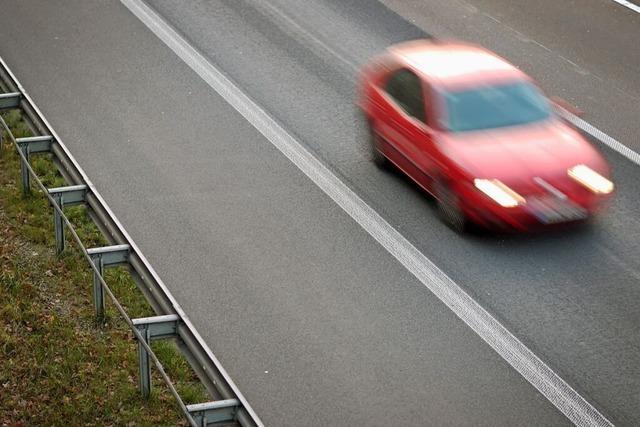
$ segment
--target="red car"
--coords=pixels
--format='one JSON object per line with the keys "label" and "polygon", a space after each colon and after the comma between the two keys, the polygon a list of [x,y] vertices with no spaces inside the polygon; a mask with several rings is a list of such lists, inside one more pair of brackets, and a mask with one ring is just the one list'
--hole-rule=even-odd
{"label": "red car", "polygon": [[530,77],[497,55],[477,46],[455,42],[419,40],[394,46],[365,66],[360,74],[358,102],[369,128],[374,161],[381,166],[392,163],[436,198],[441,218],[454,229],[462,230],[469,221],[486,227],[525,230],[555,223],[579,221],[592,215],[614,191],[614,185],[610,179],[610,169],[603,156],[570,125],[555,114],[553,106]]}

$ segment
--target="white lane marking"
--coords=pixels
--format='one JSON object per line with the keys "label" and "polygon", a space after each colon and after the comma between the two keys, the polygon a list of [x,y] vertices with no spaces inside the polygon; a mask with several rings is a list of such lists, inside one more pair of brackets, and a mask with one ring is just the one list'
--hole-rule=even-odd
{"label": "white lane marking", "polygon": [[640,166],[640,154],[639,154],[602,131],[582,119],[567,111],[561,108],[557,108],[556,111],[560,115],[580,129],[602,143],[634,163]]}
{"label": "white lane marking", "polygon": [[298,41],[302,40],[306,40],[309,44],[316,45],[322,50],[329,54],[329,57],[336,58],[342,63],[342,67],[347,73],[357,71],[357,65],[348,59],[342,54],[322,40],[316,35],[308,31],[293,19],[269,2],[269,1],[260,0],[254,3],[254,7],[260,11],[271,16],[275,19],[282,21],[287,26],[293,30],[294,35],[296,35]]}
{"label": "white lane marking", "polygon": [[640,13],[640,6],[637,5],[626,0],[612,0],[619,4],[628,8],[638,13]]}
{"label": "white lane marking", "polygon": [[570,64],[575,68],[577,72],[583,75],[590,75],[590,72],[581,68],[579,65],[566,57],[562,55],[558,55],[561,59]]}
{"label": "white lane marking", "polygon": [[140,0],[120,0],[123,4],[236,110],[242,115],[278,149],[420,281],[517,371],[574,423],[583,426],[612,426],[609,421],[510,332],[431,261],[425,256],[335,175],[319,160],[226,77],[155,12]]}
{"label": "white lane marking", "polygon": [[501,21],[493,16],[487,13],[483,12],[482,14],[486,17],[487,17],[492,20],[498,23],[501,23]]}
{"label": "white lane marking", "polygon": [[548,48],[544,45],[535,40],[531,39],[528,39],[532,42],[546,51],[550,53],[552,52],[551,49]]}

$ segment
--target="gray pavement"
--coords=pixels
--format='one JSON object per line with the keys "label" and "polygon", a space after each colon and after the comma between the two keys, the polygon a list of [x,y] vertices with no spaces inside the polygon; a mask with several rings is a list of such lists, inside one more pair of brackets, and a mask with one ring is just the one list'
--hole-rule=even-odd
{"label": "gray pavement", "polygon": [[538,236],[508,237],[479,236],[462,238],[454,236],[437,221],[428,198],[397,175],[378,171],[369,160],[366,147],[356,141],[353,105],[353,76],[346,71],[344,63],[359,63],[391,43],[425,34],[419,29],[374,3],[351,0],[306,3],[302,9],[296,1],[278,0],[269,3],[288,16],[287,20],[260,2],[193,3],[191,8],[179,8],[169,1],[152,1],[155,7],[256,100],[328,163],[368,202],[430,258],[502,320],[565,378],[616,420],[630,422],[637,419],[638,395],[631,391],[640,389],[640,368],[637,358],[640,335],[634,325],[638,324],[640,261],[635,255],[640,228],[637,212],[640,208],[634,187],[640,176],[640,169],[616,154],[604,151],[612,160],[619,186],[619,193],[613,208],[591,227]]}
{"label": "gray pavement", "polygon": [[[309,425],[394,425],[398,424],[555,425],[566,422],[559,413],[296,169],[118,3],[73,1],[64,9],[44,1],[12,2],[0,17],[0,54],[7,60],[196,325],[264,421],[270,425],[302,425],[298,417],[305,415]],[[250,1],[191,2],[188,8],[167,0],[155,0],[150,3],[211,60],[327,164],[407,238],[469,292],[573,386],[617,424],[639,423],[638,318],[640,266],[636,252],[640,229],[636,186],[640,169],[608,150],[621,191],[611,211],[589,227],[544,235],[519,237],[456,236],[437,221],[429,199],[396,174],[381,172],[370,164],[365,146],[356,138],[353,105],[353,77],[345,63],[358,63],[393,42],[421,36],[428,18],[442,26],[456,25],[455,16],[429,1],[410,14],[413,25],[376,2],[341,1],[295,2],[281,0],[270,2],[290,17],[289,22]],[[496,28],[479,26],[488,39]],[[607,129],[617,124],[597,116]],[[583,94],[580,84],[567,88]]]}

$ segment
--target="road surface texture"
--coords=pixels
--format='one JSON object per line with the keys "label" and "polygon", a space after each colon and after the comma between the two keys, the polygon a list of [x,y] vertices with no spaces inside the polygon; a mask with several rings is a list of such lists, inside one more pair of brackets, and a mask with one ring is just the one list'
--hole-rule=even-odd
{"label": "road surface texture", "polygon": [[[64,7],[45,0],[4,2],[0,8],[0,55],[8,62],[251,403],[266,425],[562,425],[569,421],[198,76],[118,1],[66,0]],[[640,424],[640,257],[636,256],[640,231],[638,190],[640,166],[602,147],[612,164],[619,192],[609,212],[590,225],[552,233],[524,236],[456,235],[438,221],[432,201],[397,174],[373,167],[354,118],[354,67],[390,44],[431,34],[475,40],[503,54],[539,79],[544,87],[588,110],[587,120],[638,151],[638,86],[637,14],[611,1],[549,2],[548,8],[496,0],[457,2],[386,0],[395,13],[377,1],[344,0],[192,1],[151,0],[148,4],[397,230],[503,324],[615,425]],[[595,32],[593,44],[576,29],[585,27]],[[523,34],[544,46],[518,39]]]}

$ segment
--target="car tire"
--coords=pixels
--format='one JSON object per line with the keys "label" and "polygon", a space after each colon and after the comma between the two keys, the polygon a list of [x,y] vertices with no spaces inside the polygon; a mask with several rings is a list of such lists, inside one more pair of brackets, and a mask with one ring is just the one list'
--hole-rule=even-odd
{"label": "car tire", "polygon": [[454,192],[448,184],[442,180],[438,180],[435,184],[434,192],[436,197],[438,214],[441,220],[450,228],[458,233],[462,233],[466,231],[468,227],[468,220],[460,206],[458,195]]}
{"label": "car tire", "polygon": [[374,164],[380,168],[387,168],[389,165],[389,160],[379,151],[377,147],[381,145],[381,136],[376,132],[374,127],[372,123],[369,119],[365,117],[366,129],[368,134],[369,146],[370,151],[372,160]]}
{"label": "car tire", "polygon": [[371,134],[372,142],[371,146],[372,158],[374,164],[380,168],[388,168],[389,164],[389,160],[376,148],[377,143],[376,139],[382,138],[371,128]]}

